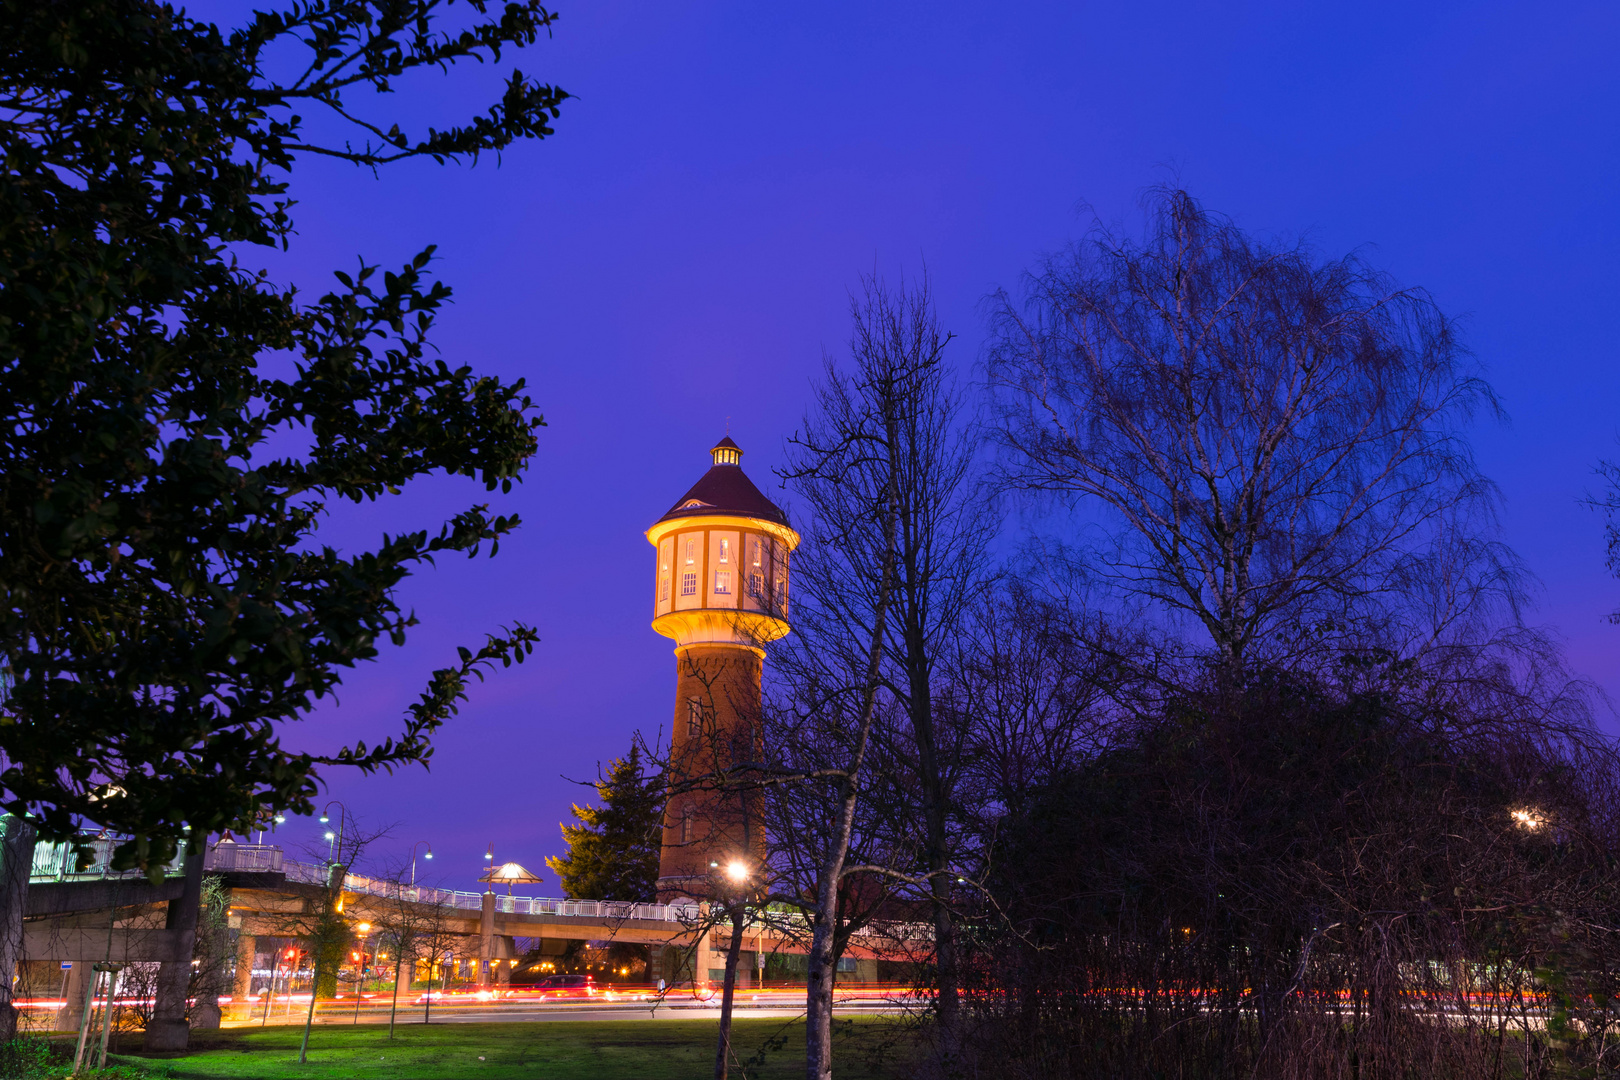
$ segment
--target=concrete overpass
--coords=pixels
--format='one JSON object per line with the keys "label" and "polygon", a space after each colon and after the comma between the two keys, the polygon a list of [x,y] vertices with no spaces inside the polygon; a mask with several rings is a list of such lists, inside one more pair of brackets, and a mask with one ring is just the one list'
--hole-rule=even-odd
{"label": "concrete overpass", "polygon": [[[628,942],[654,946],[662,971],[667,949],[679,950],[666,970],[702,982],[721,967],[730,925],[716,927],[705,905],[690,900],[665,904],[513,896],[413,886],[357,874],[345,874],[338,894],[340,911],[354,923],[390,924],[406,912],[431,922],[439,939],[451,938],[459,945],[449,950],[458,961],[475,959],[479,985],[495,987],[508,982],[518,954],[515,938]],[[92,962],[190,964],[195,939],[171,926],[170,912],[183,895],[184,867],[177,861],[155,885],[141,874],[110,869],[111,840],[96,840],[92,864],[79,870],[68,847],[40,844],[36,850],[25,916],[23,958],[50,973],[71,965],[62,984],[67,1006],[57,1024],[76,1027],[84,993],[83,974]],[[278,846],[223,842],[212,845],[204,855],[203,873],[217,877],[227,892],[230,929],[235,932],[233,1000],[246,1001],[254,994],[253,977],[265,942],[299,937],[299,921],[333,903],[332,867],[288,859]],[[803,954],[807,937],[786,914],[748,932],[745,947],[751,952]],[[877,982],[876,962],[886,942],[868,934],[845,952],[858,965],[851,980]],[[751,981],[753,963],[743,968],[743,985]]]}

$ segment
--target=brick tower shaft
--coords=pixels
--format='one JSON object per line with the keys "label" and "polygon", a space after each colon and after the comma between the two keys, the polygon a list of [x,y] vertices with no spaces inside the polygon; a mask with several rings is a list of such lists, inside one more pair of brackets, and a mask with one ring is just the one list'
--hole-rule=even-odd
{"label": "brick tower shaft", "polygon": [[754,864],[764,857],[764,835],[759,792],[726,791],[714,778],[737,766],[758,760],[761,745],[760,722],[762,659],[755,649],[720,645],[692,645],[677,650],[677,685],[671,756],[671,793],[666,812],[659,873],[661,890],[670,893],[701,893],[713,870],[741,859]]}

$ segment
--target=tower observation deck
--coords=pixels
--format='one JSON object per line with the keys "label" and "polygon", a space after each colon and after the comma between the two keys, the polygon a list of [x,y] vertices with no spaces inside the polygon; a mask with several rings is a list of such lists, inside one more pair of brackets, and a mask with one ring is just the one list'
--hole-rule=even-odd
{"label": "tower observation deck", "polygon": [[654,630],[676,642],[677,675],[671,755],[671,783],[678,788],[690,782],[696,790],[672,790],[665,813],[658,887],[660,898],[708,895],[712,869],[740,860],[753,864],[763,856],[764,837],[757,795],[718,790],[700,780],[759,756],[763,645],[788,634],[789,556],[801,540],[781,510],[758,490],[739,465],[743,451],[728,436],[711,450],[712,464],[706,473],[645,534],[656,550]]}

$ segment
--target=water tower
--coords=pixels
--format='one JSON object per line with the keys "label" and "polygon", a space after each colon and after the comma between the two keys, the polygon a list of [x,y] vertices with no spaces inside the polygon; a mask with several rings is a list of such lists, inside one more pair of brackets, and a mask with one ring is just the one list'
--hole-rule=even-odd
{"label": "water tower", "polygon": [[740,468],[741,449],[727,436],[711,450],[712,466],[645,534],[656,550],[654,630],[676,642],[677,678],[671,752],[672,791],[665,814],[658,886],[660,897],[708,895],[713,869],[740,859],[753,864],[762,856],[764,839],[757,794],[724,793],[705,784],[692,791],[678,791],[681,784],[758,758],[763,644],[788,634],[788,562],[800,539],[781,510],[760,492]]}

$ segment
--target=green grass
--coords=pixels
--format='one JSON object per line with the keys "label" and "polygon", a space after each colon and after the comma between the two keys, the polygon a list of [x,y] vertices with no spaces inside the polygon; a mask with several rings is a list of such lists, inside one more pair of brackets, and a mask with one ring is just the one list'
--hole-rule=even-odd
{"label": "green grass", "polygon": [[[348,1029],[319,1026],[312,1031],[308,1064],[297,1064],[301,1027],[244,1028],[193,1034],[190,1052],[158,1060],[119,1055],[121,1063],[143,1063],[153,1074],[182,1080],[316,1078],[427,1080],[528,1080],[696,1080],[712,1076],[717,1026],[714,1020],[671,1020],[523,1022],[400,1026],[391,1042],[384,1026],[368,1025]],[[742,1067],[733,1066],[732,1076],[749,1080],[776,1080],[804,1075],[804,1025],[796,1021],[742,1018],[735,1021],[733,1047]],[[886,1075],[873,1061],[885,1055],[892,1066],[906,1042],[895,1021],[879,1018],[838,1020],[834,1059],[841,1078],[869,1080]]]}

